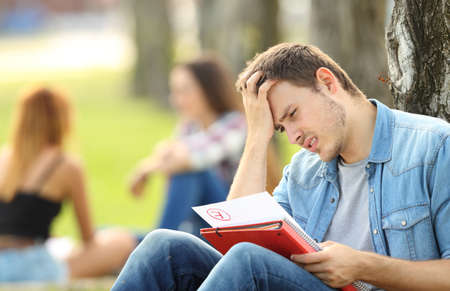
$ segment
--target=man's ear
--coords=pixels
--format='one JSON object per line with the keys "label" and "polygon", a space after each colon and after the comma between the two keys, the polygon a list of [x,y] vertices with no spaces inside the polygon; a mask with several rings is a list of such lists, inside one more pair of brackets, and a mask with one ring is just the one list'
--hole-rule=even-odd
{"label": "man's ear", "polygon": [[334,75],[328,68],[324,67],[319,67],[321,68],[317,69],[315,74],[317,81],[319,85],[323,85],[327,88],[330,93],[334,94],[337,92],[338,86],[338,81],[337,79]]}

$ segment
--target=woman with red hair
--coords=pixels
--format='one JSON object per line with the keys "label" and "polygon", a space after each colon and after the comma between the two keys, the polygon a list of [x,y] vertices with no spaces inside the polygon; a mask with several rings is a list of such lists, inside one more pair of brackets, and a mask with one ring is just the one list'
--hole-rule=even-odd
{"label": "woman with red hair", "polygon": [[[72,111],[69,101],[64,95],[47,88],[37,88],[27,92],[20,98],[15,116],[10,143],[0,154],[0,282],[29,281],[64,281],[70,278],[90,277],[107,274],[119,269],[135,246],[135,240],[127,232],[117,229],[105,230],[95,233],[90,213],[85,184],[84,169],[78,160],[65,152],[64,145],[70,131]],[[51,255],[45,244],[50,235],[51,224],[60,212],[63,203],[71,200],[82,239],[82,246],[73,249],[66,258],[57,258]]]}

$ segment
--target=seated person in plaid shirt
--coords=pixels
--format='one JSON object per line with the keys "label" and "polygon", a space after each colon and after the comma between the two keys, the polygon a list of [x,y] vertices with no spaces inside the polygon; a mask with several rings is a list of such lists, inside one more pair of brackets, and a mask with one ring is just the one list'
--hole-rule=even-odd
{"label": "seated person in plaid shirt", "polygon": [[168,178],[168,188],[165,208],[163,212],[159,228],[179,229],[198,234],[201,222],[191,210],[192,206],[225,200],[245,143],[246,131],[246,123],[245,118],[240,109],[241,103],[237,94],[235,93],[231,79],[225,67],[215,58],[209,56],[199,58],[187,63],[176,66],[170,75],[171,104],[176,109],[180,119],[175,136],[172,140],[161,142],[150,156],[141,162],[132,178],[131,191],[136,196],[141,195],[148,178],[152,173],[158,172],[166,174]]}

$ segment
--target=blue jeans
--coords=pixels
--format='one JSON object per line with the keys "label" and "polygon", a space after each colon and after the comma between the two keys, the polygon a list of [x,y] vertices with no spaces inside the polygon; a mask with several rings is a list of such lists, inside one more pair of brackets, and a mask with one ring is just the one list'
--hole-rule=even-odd
{"label": "blue jeans", "polygon": [[171,176],[169,183],[165,207],[161,219],[159,228],[171,229],[178,230],[184,221],[190,224],[187,229],[181,229],[194,234],[199,235],[199,228],[208,226],[201,219],[190,207],[206,204],[224,201],[228,195],[229,185],[212,170],[204,170],[206,171],[188,172]]}
{"label": "blue jeans", "polygon": [[289,260],[271,251],[250,243],[241,243],[236,245],[224,256],[206,243],[192,235],[176,231],[159,229],[151,232],[130,256],[111,290],[115,291],[142,290],[276,290],[305,290],[325,291],[336,290],[327,286],[317,278]]}
{"label": "blue jeans", "polygon": [[0,284],[8,282],[8,283],[28,281],[36,281],[65,282],[68,278],[68,270],[67,265],[63,262],[59,261],[53,257],[51,255],[43,244],[39,244],[21,249],[5,249],[0,251]]}

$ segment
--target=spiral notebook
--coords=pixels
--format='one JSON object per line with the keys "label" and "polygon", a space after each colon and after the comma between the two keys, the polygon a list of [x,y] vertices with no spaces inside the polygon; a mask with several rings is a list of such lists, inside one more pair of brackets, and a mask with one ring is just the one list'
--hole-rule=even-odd
{"label": "spiral notebook", "polygon": [[[293,254],[297,254],[315,252],[321,250],[319,244],[310,237],[296,222],[275,200],[269,193],[263,192],[227,201],[195,207],[192,208],[207,222],[211,225],[211,228],[205,228],[200,230],[200,234],[207,240],[220,252],[224,254],[234,245],[240,242],[250,242],[271,250],[287,258]],[[350,285],[340,289],[344,291],[349,291],[358,290],[369,291],[370,289],[365,283],[357,281]]]}

